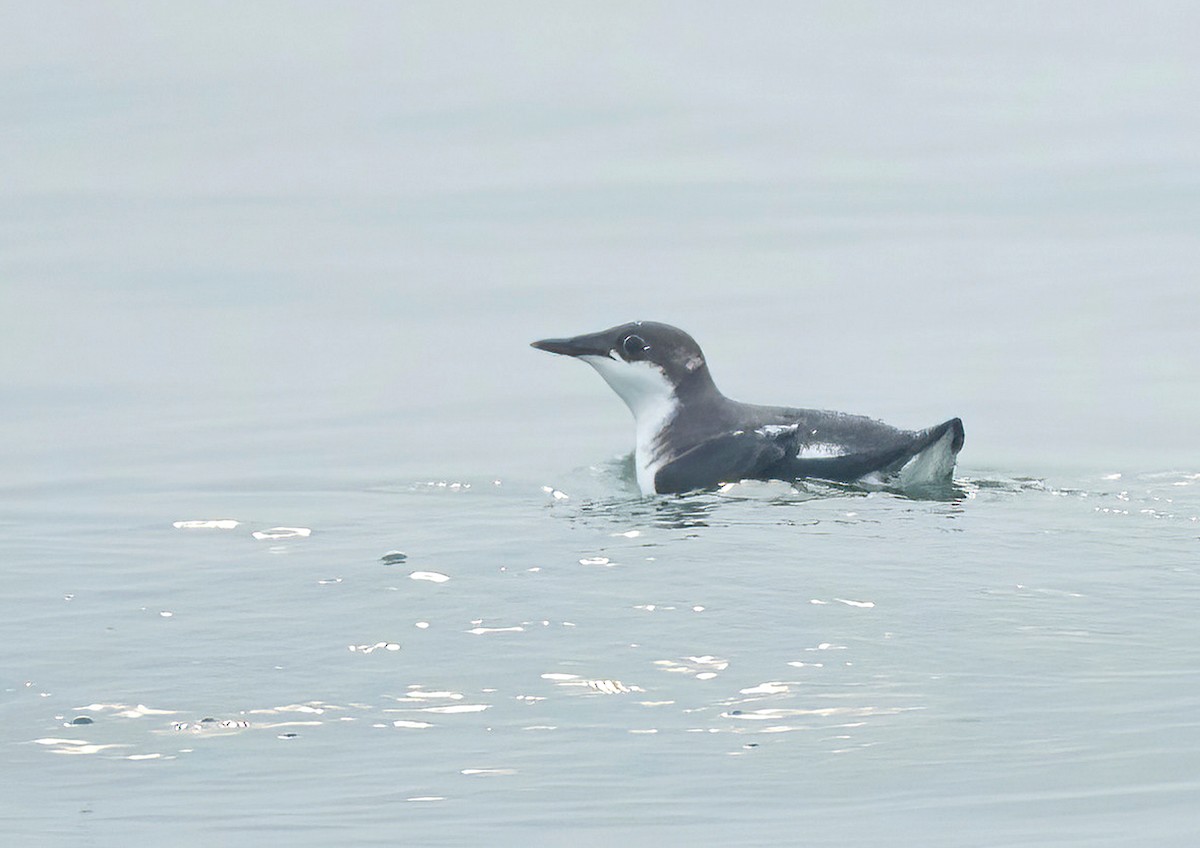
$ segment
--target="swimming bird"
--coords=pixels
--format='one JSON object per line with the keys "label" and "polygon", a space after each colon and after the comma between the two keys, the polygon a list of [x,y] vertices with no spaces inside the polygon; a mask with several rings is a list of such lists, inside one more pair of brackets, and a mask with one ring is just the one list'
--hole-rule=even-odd
{"label": "swimming bird", "polygon": [[660,322],[636,321],[590,334],[534,341],[533,348],[577,358],[594,367],[634,414],[636,434],[635,463],[638,484],[643,494],[676,493],[749,479],[793,481],[806,478],[843,482],[871,482],[907,489],[949,484],[965,435],[959,417],[919,431],[902,430],[865,416],[830,411],[748,404],[728,399],[717,389],[699,344],[683,330]]}

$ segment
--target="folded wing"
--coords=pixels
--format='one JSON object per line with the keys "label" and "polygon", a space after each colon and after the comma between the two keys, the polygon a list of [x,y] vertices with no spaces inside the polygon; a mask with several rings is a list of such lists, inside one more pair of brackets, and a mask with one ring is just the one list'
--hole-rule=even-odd
{"label": "folded wing", "polygon": [[958,417],[922,431],[905,431],[867,418],[829,413],[810,413],[802,420],[789,423],[766,423],[752,430],[739,430],[714,436],[673,458],[655,476],[655,490],[660,493],[681,492],[744,479],[789,479],[812,478],[850,483],[873,473],[887,475],[899,472],[907,462],[951,433],[950,448],[955,455],[963,444],[963,425]]}

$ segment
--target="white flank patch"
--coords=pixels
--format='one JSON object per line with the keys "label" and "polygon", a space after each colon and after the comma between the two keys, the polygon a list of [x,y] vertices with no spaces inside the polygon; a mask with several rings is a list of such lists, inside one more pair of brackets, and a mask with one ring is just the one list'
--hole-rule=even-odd
{"label": "white flank patch", "polygon": [[795,424],[789,425],[765,425],[754,431],[769,438],[776,437],[791,432],[795,432],[799,427]]}
{"label": "white flank patch", "polygon": [[639,487],[643,494],[655,494],[654,477],[665,462],[653,457],[653,443],[677,411],[679,405],[673,386],[659,367],[649,362],[627,362],[609,357],[587,355],[579,358],[591,365],[625,402],[635,417],[636,433],[635,462]]}
{"label": "white flank patch", "polygon": [[843,446],[830,443],[813,443],[802,446],[796,454],[797,458],[802,459],[834,458],[846,455]]}
{"label": "white flank patch", "polygon": [[[838,458],[847,454],[844,447],[835,443],[815,442],[808,444],[802,445],[795,454],[798,459]],[[799,428],[798,423],[788,425],[765,425],[756,429],[755,432],[768,438],[773,438],[788,434],[795,433]]]}

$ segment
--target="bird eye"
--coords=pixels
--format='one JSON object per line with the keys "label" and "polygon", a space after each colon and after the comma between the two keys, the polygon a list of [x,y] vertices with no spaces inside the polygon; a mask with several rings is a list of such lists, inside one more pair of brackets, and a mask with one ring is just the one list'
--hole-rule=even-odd
{"label": "bird eye", "polygon": [[627,359],[631,359],[640,358],[645,351],[650,347],[643,338],[637,335],[629,335],[622,341],[622,348]]}

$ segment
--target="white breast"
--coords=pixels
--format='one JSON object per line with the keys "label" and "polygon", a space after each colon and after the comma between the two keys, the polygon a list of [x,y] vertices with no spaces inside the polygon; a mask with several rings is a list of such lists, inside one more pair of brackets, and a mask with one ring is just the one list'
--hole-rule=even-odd
{"label": "white breast", "polygon": [[674,416],[679,405],[673,386],[659,367],[649,362],[627,362],[609,357],[589,355],[580,357],[594,368],[626,403],[635,417],[636,435],[635,462],[639,487],[643,494],[654,494],[654,476],[670,457],[655,455],[654,445],[659,435]]}

